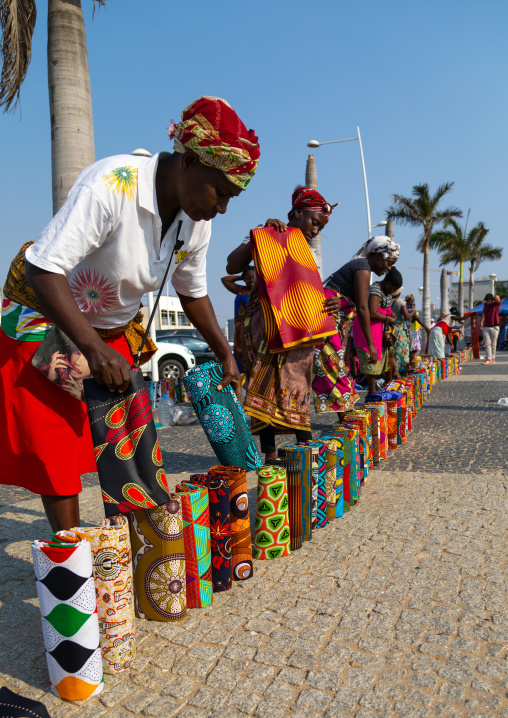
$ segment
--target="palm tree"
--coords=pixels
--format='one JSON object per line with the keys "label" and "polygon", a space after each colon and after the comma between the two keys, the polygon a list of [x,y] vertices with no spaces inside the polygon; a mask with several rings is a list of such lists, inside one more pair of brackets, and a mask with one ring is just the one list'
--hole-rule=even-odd
{"label": "palm tree", "polygon": [[451,191],[454,182],[442,184],[433,196],[430,195],[428,183],[413,186],[412,191],[413,198],[409,198],[395,194],[393,196],[394,204],[386,210],[386,217],[402,224],[422,227],[422,232],[416,248],[423,253],[423,322],[429,326],[431,321],[429,266],[430,238],[436,225],[440,224],[451,218],[463,216],[461,210],[455,206],[442,210],[437,209],[439,203],[444,196]]}
{"label": "palm tree", "polygon": [[[57,211],[64,202],[68,192],[80,171],[95,160],[92,106],[85,31],[80,0],[48,0],[48,82],[51,128],[52,164],[53,212]],[[21,86],[26,75],[31,58],[32,38],[36,20],[36,0],[0,0],[0,26],[2,33],[0,48],[3,62],[0,80],[0,106],[6,111],[14,109],[19,102]],[[106,0],[92,0],[99,5],[104,5]]]}
{"label": "palm tree", "polygon": [[469,296],[469,309],[472,309],[474,297],[474,272],[477,271],[480,265],[484,261],[493,261],[501,259],[502,255],[502,248],[498,247],[494,247],[490,244],[483,242],[489,231],[481,221],[475,228],[469,248],[467,259],[469,261],[470,269]]}
{"label": "palm tree", "polygon": [[461,270],[459,275],[458,296],[458,311],[461,316],[463,313],[463,286],[462,265],[467,259],[469,248],[475,228],[473,228],[467,235],[467,221],[464,229],[459,225],[455,219],[451,218],[445,222],[443,228],[433,233],[430,238],[429,243],[430,249],[437,249],[440,254],[440,267],[449,264],[459,265]]}

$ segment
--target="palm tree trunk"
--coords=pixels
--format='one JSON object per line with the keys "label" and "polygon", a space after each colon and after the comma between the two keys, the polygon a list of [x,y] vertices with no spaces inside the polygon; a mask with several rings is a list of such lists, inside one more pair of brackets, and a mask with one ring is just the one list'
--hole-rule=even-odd
{"label": "palm tree trunk", "polygon": [[430,326],[431,322],[431,313],[430,290],[429,254],[430,251],[428,242],[427,240],[423,254],[423,285],[422,308],[423,320],[425,325]]}
{"label": "palm tree trunk", "polygon": [[461,317],[464,311],[464,297],[463,274],[463,262],[460,262],[459,280],[458,291],[458,312]]}
{"label": "palm tree trunk", "polygon": [[470,270],[469,293],[469,311],[471,311],[473,307],[474,301],[474,263],[470,262]]}
{"label": "palm tree trunk", "polygon": [[441,312],[449,313],[449,307],[448,284],[448,277],[446,269],[442,268],[440,283],[441,305]]}
{"label": "palm tree trunk", "polygon": [[[317,172],[315,160],[313,155],[309,154],[306,166],[305,185],[310,188],[317,190],[318,188]],[[310,245],[315,254],[317,267],[322,280],[323,278],[322,247],[321,242],[321,236],[319,232],[314,239],[311,240]]]}
{"label": "palm tree trunk", "polygon": [[48,0],[48,82],[51,128],[53,213],[57,212],[65,200],[69,190],[82,169],[95,161],[92,106],[85,31],[81,6],[81,0]]}

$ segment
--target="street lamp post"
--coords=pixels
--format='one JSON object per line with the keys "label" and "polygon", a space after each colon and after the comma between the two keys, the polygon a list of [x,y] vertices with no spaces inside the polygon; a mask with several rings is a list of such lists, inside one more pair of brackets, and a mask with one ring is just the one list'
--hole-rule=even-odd
{"label": "street lamp post", "polygon": [[333,144],[354,141],[358,141],[360,150],[364,183],[368,229],[368,238],[370,238],[372,228],[374,227],[387,225],[385,221],[373,226],[371,226],[371,220],[369,198],[364,156],[360,130],[357,125],[357,137],[325,142],[320,142],[316,140],[312,140],[307,143],[307,146],[313,148],[317,148],[323,145]]}

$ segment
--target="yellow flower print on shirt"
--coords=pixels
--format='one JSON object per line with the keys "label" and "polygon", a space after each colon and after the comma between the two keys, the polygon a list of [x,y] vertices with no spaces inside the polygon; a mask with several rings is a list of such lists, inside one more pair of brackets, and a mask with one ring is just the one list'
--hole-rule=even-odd
{"label": "yellow flower print on shirt", "polygon": [[179,250],[177,253],[175,264],[177,264],[187,257],[189,253],[187,251],[183,250]]}
{"label": "yellow flower print on shirt", "polygon": [[137,187],[137,168],[130,166],[124,166],[115,169],[104,177],[103,180],[108,188],[112,189],[114,193],[126,197],[130,200],[134,200]]}

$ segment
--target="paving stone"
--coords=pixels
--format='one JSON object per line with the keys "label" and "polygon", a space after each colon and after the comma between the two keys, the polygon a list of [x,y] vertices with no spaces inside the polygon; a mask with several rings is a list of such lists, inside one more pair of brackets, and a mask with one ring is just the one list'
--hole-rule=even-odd
{"label": "paving stone", "polygon": [[304,689],[297,698],[297,705],[307,708],[313,711],[324,711],[330,705],[331,701],[330,696],[323,692],[312,689]]}

